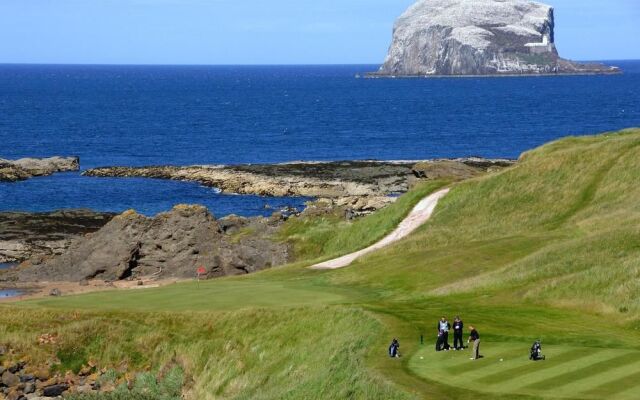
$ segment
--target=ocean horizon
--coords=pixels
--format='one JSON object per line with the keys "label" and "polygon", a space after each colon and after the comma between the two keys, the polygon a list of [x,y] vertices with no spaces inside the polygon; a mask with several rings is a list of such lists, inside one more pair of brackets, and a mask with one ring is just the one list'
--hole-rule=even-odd
{"label": "ocean horizon", "polygon": [[[209,67],[268,67],[291,66],[297,67],[318,66],[324,67],[329,66],[372,66],[378,69],[381,65],[375,62],[365,63],[270,63],[183,63],[72,63],[28,62],[0,62],[0,66],[8,66],[12,65],[25,66],[136,66],[151,67],[155,66],[164,67],[200,66]],[[633,62],[640,61],[640,59],[607,59],[605,60],[573,60],[579,63],[600,63],[607,64],[619,62]],[[491,78],[491,75],[486,76]]]}
{"label": "ocean horizon", "polygon": [[[640,61],[603,61],[623,68],[623,75],[479,78],[399,79],[355,79],[356,75],[376,70],[378,65],[178,65],[80,65],[0,64],[0,158],[80,156],[82,170],[103,166],[125,166],[272,163],[302,160],[415,160],[472,156],[516,158],[524,151],[564,136],[592,134],[640,125]],[[144,179],[88,178],[73,172],[16,183],[0,183],[0,211],[50,211],[62,208],[89,208],[100,211],[120,212],[132,208],[151,215],[167,210],[177,203],[203,203],[218,216],[234,213],[241,215],[267,215],[275,208],[291,205],[302,208],[306,199],[263,198],[256,196],[229,196],[195,184]]]}

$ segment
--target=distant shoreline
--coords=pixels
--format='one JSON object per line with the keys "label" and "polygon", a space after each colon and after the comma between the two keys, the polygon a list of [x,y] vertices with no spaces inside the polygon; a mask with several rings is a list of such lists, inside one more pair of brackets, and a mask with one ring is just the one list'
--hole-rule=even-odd
{"label": "distant shoreline", "polygon": [[614,75],[623,75],[624,71],[620,69],[611,71],[587,72],[553,73],[537,73],[525,74],[515,73],[493,74],[458,75],[442,75],[438,74],[430,75],[422,75],[418,74],[414,75],[400,75],[386,74],[374,72],[366,73],[358,78],[371,79],[429,79],[433,78],[437,79],[448,78],[497,78],[530,77],[549,77],[572,76],[592,76],[603,75],[607,76]]}
{"label": "distant shoreline", "polygon": [[[146,64],[108,63],[42,63],[38,62],[34,63],[22,62],[0,62],[0,66],[71,66],[80,67],[84,66],[89,67],[221,67],[225,68],[230,67],[340,67],[367,66],[365,67],[378,66],[381,64],[378,61],[366,63],[302,63],[298,64],[294,63],[286,64],[232,64],[171,64],[159,63],[155,64],[151,63]],[[578,62],[585,63],[599,63],[640,62],[640,58],[636,59],[614,59],[592,60],[583,60]]]}

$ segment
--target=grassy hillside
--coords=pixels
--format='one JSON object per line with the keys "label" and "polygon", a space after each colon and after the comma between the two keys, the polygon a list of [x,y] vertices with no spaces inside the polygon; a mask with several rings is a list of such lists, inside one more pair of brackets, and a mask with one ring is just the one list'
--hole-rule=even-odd
{"label": "grassy hillside", "polygon": [[428,195],[445,186],[449,182],[442,180],[437,180],[418,184],[409,192],[402,196],[391,206],[387,207],[372,215],[352,222],[346,221],[343,215],[339,214],[316,216],[292,219],[288,221],[280,232],[279,239],[293,243],[297,259],[306,262],[315,259],[329,259],[353,252],[370,245],[381,239],[395,228],[418,202]]}
{"label": "grassy hillside", "polygon": [[[347,398],[354,395],[358,398],[400,399],[407,398],[364,368],[364,357],[373,340],[372,335],[382,330],[380,322],[362,310],[346,307],[302,306],[304,307],[268,309],[260,308],[231,312],[136,313],[121,311],[100,313],[21,309],[16,308],[1,315],[0,338],[13,348],[30,355],[32,362],[45,362],[53,352],[63,363],[61,370],[77,370],[90,359],[105,365],[142,372],[152,366],[179,364],[187,371],[189,398],[199,399],[222,398],[248,399],[303,398]],[[37,336],[44,333],[53,333],[59,337],[57,345],[35,346]],[[352,329],[355,323],[360,330]]]}
{"label": "grassy hillside", "polygon": [[637,314],[640,309],[639,289],[640,231],[640,188],[637,184],[640,173],[640,130],[630,130],[621,133],[560,140],[525,154],[518,166],[497,175],[472,180],[455,186],[440,204],[432,220],[416,234],[399,244],[360,260],[354,267],[335,274],[334,281],[378,286],[384,281],[384,289],[406,293],[410,291],[437,296],[478,294],[522,298],[536,303],[582,309]]}
{"label": "grassy hillside", "polygon": [[[0,340],[43,360],[58,351],[70,365],[91,357],[106,365],[126,361],[130,369],[158,368],[173,362],[184,366],[189,399],[293,398],[359,398],[508,399],[557,398],[588,399],[609,398],[632,399],[640,387],[640,214],[640,129],[596,136],[563,139],[526,153],[518,165],[507,170],[455,184],[437,208],[432,219],[407,239],[355,262],[351,267],[336,271],[311,271],[304,266],[369,245],[392,229],[418,200],[445,184],[439,181],[416,188],[388,209],[351,224],[336,218],[321,217],[290,221],[280,239],[293,242],[300,261],[293,265],[243,277],[200,283],[185,283],[165,288],[48,299],[0,307]],[[468,352],[434,353],[435,323],[442,314],[451,317],[459,313],[467,325],[475,323],[481,334],[483,359],[470,362]],[[58,348],[32,348],[37,334],[53,330],[63,339]],[[531,341],[541,338],[549,359],[538,364],[527,361]],[[403,359],[386,358],[386,347],[392,337],[400,338]]]}

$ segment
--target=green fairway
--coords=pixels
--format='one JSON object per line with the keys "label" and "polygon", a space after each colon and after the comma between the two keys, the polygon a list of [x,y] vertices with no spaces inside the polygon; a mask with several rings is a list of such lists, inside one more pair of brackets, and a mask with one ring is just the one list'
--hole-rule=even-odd
{"label": "green fairway", "polygon": [[333,304],[345,302],[345,293],[339,289],[322,289],[307,281],[276,281],[237,278],[220,280],[178,283],[159,288],[137,289],[98,292],[81,295],[60,297],[56,299],[40,299],[23,302],[24,306],[43,306],[55,308],[93,310],[163,311],[225,311],[261,307],[287,307],[320,304]]}
{"label": "green fairway", "polygon": [[[491,342],[481,344],[483,358],[476,360],[469,360],[471,353],[469,349],[461,351],[435,352],[430,346],[421,348],[410,358],[409,367],[422,377],[456,387],[487,393],[502,394],[510,393],[555,398],[598,399],[612,397],[623,400],[637,399],[640,381],[636,379],[640,370],[640,351],[634,350],[566,346],[555,345],[543,347],[547,360],[535,362],[528,360],[528,348],[525,343],[520,344]],[[619,384],[621,380],[628,381],[624,386]]]}
{"label": "green fairway", "polygon": [[[176,361],[183,367],[189,383],[184,392],[187,399],[461,399],[465,400],[564,399],[635,399],[640,388],[640,171],[640,130],[633,129],[615,133],[559,140],[526,153],[515,167],[451,185],[451,191],[438,205],[431,220],[402,241],[361,258],[343,270],[313,271],[307,266],[367,246],[390,232],[418,201],[448,182],[423,182],[383,211],[351,222],[338,215],[315,215],[290,219],[275,239],[290,242],[297,259],[293,264],[242,277],[177,284],[155,289],[123,290],[35,300],[0,307],[0,339],[17,351],[43,363],[59,352],[77,364],[92,358],[102,365],[127,364],[132,370],[157,369]],[[481,331],[483,360],[471,361],[469,351],[434,353],[436,322],[443,314],[451,319],[458,314]],[[547,360],[535,363],[528,360],[529,347],[535,339],[542,339]],[[33,346],[39,333],[52,331],[60,335],[58,347]],[[385,352],[393,336],[400,340],[402,359],[390,359]]]}

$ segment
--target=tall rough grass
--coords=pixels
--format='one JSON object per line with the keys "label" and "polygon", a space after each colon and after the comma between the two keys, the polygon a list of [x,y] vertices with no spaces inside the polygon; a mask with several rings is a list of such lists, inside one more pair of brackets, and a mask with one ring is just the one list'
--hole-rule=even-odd
{"label": "tall rough grass", "polygon": [[[384,330],[380,322],[365,312],[354,308],[321,306],[290,309],[260,309],[215,313],[102,313],[12,308],[4,306],[0,315],[0,336],[3,342],[16,351],[15,358],[28,355],[32,363],[45,363],[62,350],[71,358],[76,357],[81,364],[92,360],[100,366],[115,366],[121,370],[150,372],[139,377],[140,386],[130,394],[135,398],[148,398],[152,393],[170,398],[165,386],[152,384],[159,369],[167,365],[178,365],[185,371],[185,392],[189,399],[272,399],[277,398],[310,399],[345,398],[380,399],[404,399],[408,397],[367,369],[365,363],[367,351]],[[57,344],[36,346],[38,336],[44,333],[56,335]],[[125,398],[126,393],[119,391],[106,399]]]}
{"label": "tall rough grass", "polygon": [[[70,400],[178,400],[182,398],[182,390],[184,382],[184,378],[182,369],[178,367],[173,367],[166,372],[164,376],[158,377],[152,372],[139,373],[135,378],[133,388],[130,389],[127,384],[121,384],[112,392],[107,392],[87,394],[73,394],[67,397]],[[115,379],[111,379],[111,383],[115,383]]]}

